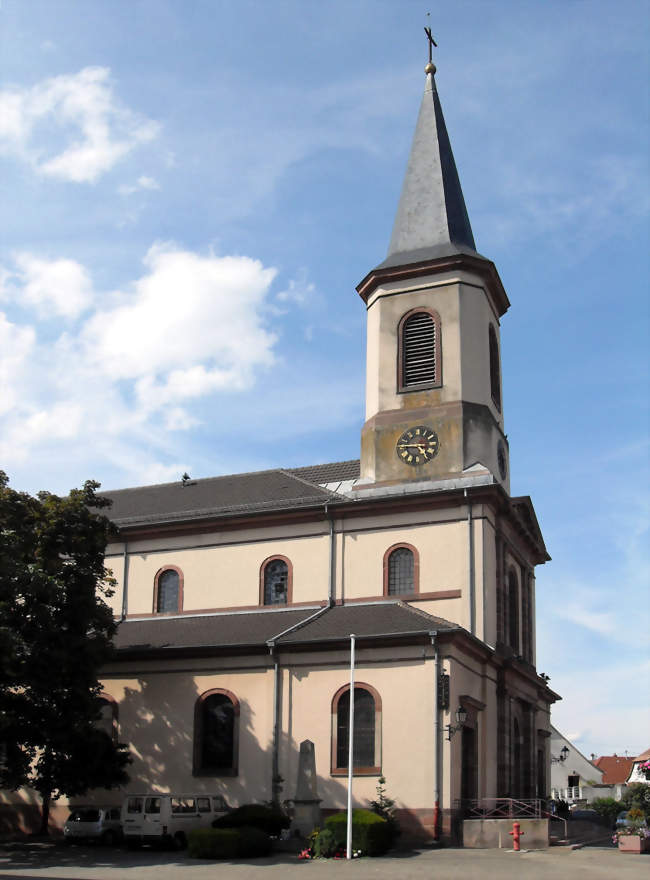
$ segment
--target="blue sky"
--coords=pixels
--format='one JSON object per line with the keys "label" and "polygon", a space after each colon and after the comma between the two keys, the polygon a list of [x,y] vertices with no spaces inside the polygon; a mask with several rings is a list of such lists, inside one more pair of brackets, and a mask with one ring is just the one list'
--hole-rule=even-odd
{"label": "blue sky", "polygon": [[[1,15],[0,165],[3,184],[0,231],[0,458],[16,489],[64,491],[92,477],[108,488],[232,472],[358,457],[364,403],[365,312],[354,285],[385,256],[425,77],[424,4],[419,2],[191,0],[2,0]],[[650,746],[648,503],[648,7],[645,1],[458,0],[432,9],[438,85],[478,249],[496,263],[513,306],[502,322],[504,410],[511,451],[512,492],[532,496],[553,561],[537,571],[538,668],[565,699],[554,710],[554,723],[586,753],[640,752]]]}

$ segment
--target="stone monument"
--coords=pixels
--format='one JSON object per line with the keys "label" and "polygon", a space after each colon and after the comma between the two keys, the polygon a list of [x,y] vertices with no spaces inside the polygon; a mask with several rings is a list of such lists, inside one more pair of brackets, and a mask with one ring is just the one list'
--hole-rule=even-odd
{"label": "stone monument", "polygon": [[292,823],[292,831],[306,837],[310,834],[314,827],[320,826],[321,822],[320,798],[318,798],[314,743],[308,739],[300,743],[299,760],[295,795],[293,799],[294,809],[294,815]]}

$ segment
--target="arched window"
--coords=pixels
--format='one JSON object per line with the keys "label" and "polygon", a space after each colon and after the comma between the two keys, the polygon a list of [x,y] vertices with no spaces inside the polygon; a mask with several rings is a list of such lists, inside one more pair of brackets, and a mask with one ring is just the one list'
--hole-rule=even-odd
{"label": "arched window", "polygon": [[519,654],[519,589],[517,576],[514,570],[510,569],[508,576],[508,642],[515,654]]}
{"label": "arched window", "polygon": [[431,310],[417,309],[405,314],[400,321],[398,328],[398,391],[405,391],[436,387],[442,385],[440,319],[437,313]]}
{"label": "arched window", "polygon": [[500,372],[499,359],[499,350],[496,332],[493,325],[489,324],[489,357],[490,379],[491,396],[494,403],[498,410],[501,410]]}
{"label": "arched window", "polygon": [[384,595],[406,595],[418,592],[419,588],[419,562],[417,550],[410,544],[398,544],[389,548],[384,555]]}
{"label": "arched window", "polygon": [[232,776],[237,775],[238,738],[240,705],[236,697],[229,690],[215,689],[203,693],[197,701],[195,711],[194,752],[194,775],[205,775]]}
{"label": "arched window", "polygon": [[154,613],[173,613],[182,610],[182,602],[183,582],[181,570],[173,565],[162,569],[156,574],[154,589]]}
{"label": "arched window", "polygon": [[274,556],[264,561],[261,568],[260,599],[262,605],[285,605],[291,602],[292,584],[292,568],[290,560],[283,556]]}
{"label": "arched window", "polygon": [[[359,682],[354,687],[354,719],[353,766],[355,775],[375,775],[380,773],[381,731],[381,700],[377,691],[369,685]],[[347,684],[335,694],[332,704],[332,774],[342,775],[348,772],[350,719],[350,688]]]}
{"label": "arched window", "polygon": [[117,731],[118,708],[116,700],[108,694],[102,693],[98,699],[98,705],[99,715],[94,724],[95,729],[103,732],[112,742],[117,743]]}

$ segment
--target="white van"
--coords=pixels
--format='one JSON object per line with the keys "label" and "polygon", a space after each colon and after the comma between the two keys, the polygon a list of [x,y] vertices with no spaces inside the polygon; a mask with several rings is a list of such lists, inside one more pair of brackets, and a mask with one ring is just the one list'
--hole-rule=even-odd
{"label": "white van", "polygon": [[121,839],[122,835],[119,807],[101,807],[90,806],[71,808],[71,813],[63,827],[64,839],[66,843],[82,842],[94,840],[110,845]]}
{"label": "white van", "polygon": [[228,812],[229,808],[224,798],[217,795],[177,795],[154,793],[129,795],[123,802],[121,815],[123,835],[127,845],[137,845],[141,843],[171,843],[180,849],[186,846],[188,832],[194,828],[211,827],[212,821]]}

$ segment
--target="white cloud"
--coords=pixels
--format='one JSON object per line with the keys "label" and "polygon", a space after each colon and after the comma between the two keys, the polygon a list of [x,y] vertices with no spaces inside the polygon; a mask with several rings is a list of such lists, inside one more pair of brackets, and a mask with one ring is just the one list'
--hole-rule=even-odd
{"label": "white cloud", "polygon": [[142,190],[147,190],[151,191],[156,190],[160,190],[160,186],[156,180],[149,176],[141,175],[134,184],[129,185],[125,184],[118,187],[118,191],[121,195],[126,196],[131,195]]}
{"label": "white cloud", "polygon": [[157,244],[150,249],[144,260],[149,272],[133,284],[128,292],[119,294],[119,305],[95,313],[85,326],[82,340],[86,355],[100,370],[114,378],[140,380],[139,393],[144,403],[148,394],[154,398],[154,407],[175,399],[195,396],[216,388],[245,387],[251,383],[255,368],[273,363],[272,347],[276,338],[264,328],[261,310],[276,272],[247,257],[206,257],[165,244]]}
{"label": "white cloud", "polygon": [[75,318],[90,306],[94,295],[91,281],[84,267],[76,261],[69,259],[44,260],[28,253],[20,253],[15,256],[16,272],[12,283],[10,273],[6,273],[3,291],[5,297],[20,298],[21,305],[33,306],[39,316],[59,315],[68,318]]}
{"label": "white cloud", "polygon": [[[161,462],[173,456],[171,434],[199,425],[200,417],[189,407],[217,392],[234,393],[253,386],[259,372],[275,365],[275,336],[268,326],[268,302],[275,271],[250,258],[203,255],[168,244],[157,244],[146,253],[144,274],[121,290],[92,295],[92,279],[80,264],[67,260],[44,261],[30,254],[20,254],[5,289],[32,318],[32,324],[16,325],[0,312],[0,458],[6,468],[42,457],[89,461],[95,471],[98,463],[110,462],[122,470],[125,479],[139,482],[168,478],[189,468]],[[49,315],[81,318],[77,333],[73,334]]]}
{"label": "white cloud", "polygon": [[560,683],[560,678],[551,682],[551,686],[559,690],[563,699],[552,708],[552,723],[561,731],[578,730],[571,738],[583,753],[610,754],[614,751],[621,753],[627,749],[631,755],[638,754],[647,748],[647,732],[650,728],[650,707],[638,684],[647,681],[650,673],[650,661],[641,661],[631,668],[628,662],[612,661],[601,664],[590,664],[584,668],[572,668]]}
{"label": "white cloud", "polygon": [[15,377],[21,374],[27,361],[31,354],[35,344],[36,336],[33,328],[17,326],[8,320],[5,314],[0,312],[0,419],[4,413],[11,413],[17,401],[18,388],[16,386]]}
{"label": "white cloud", "polygon": [[9,88],[0,92],[0,151],[28,162],[41,174],[77,183],[91,183],[107,172],[138,145],[156,138],[159,130],[158,124],[135,113],[121,103],[114,93],[110,79],[110,69],[101,67],[87,67],[75,74],[62,75],[45,80],[30,88]]}

